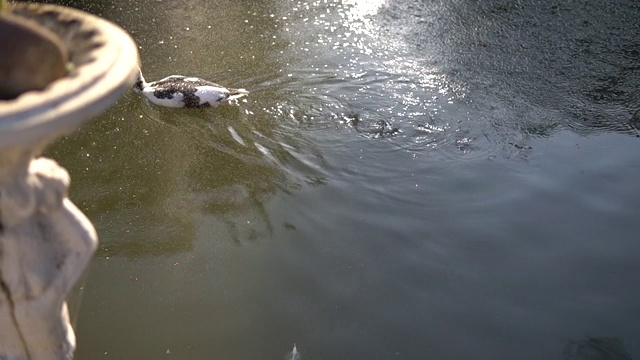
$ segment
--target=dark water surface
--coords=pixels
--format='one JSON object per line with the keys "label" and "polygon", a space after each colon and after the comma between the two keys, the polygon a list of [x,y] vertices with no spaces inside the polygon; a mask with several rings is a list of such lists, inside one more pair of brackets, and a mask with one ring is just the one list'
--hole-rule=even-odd
{"label": "dark water surface", "polygon": [[186,111],[154,107],[130,92],[106,113],[48,149],[72,174],[71,197],[95,223],[102,241],[95,259],[72,300],[79,344],[76,359],[282,359],[295,342],[304,359],[626,359],[640,357],[640,10],[639,1],[507,1],[329,0],[307,1],[143,1],[70,2],[124,26],[139,43],[145,75],[150,81],[172,74],[195,75],[252,91],[245,102],[204,111]]}

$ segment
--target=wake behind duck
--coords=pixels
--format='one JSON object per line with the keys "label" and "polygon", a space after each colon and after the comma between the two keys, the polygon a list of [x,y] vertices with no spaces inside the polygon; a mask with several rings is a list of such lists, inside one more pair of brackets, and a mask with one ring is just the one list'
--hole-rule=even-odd
{"label": "wake behind duck", "polygon": [[154,82],[147,83],[144,78],[140,70],[138,77],[133,87],[135,91],[143,94],[148,100],[157,105],[161,106],[179,108],[204,108],[213,107],[242,97],[250,93],[244,89],[227,88],[212,82],[195,77],[189,77],[177,75],[169,76]]}

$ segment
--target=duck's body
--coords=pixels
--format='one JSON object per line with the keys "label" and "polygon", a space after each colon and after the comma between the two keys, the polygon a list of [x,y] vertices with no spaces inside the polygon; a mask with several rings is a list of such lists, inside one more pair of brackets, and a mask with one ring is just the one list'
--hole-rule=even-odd
{"label": "duck's body", "polygon": [[244,96],[249,93],[244,89],[240,89],[226,88],[215,83],[198,78],[175,75],[169,76],[158,81],[147,83],[140,72],[133,89],[142,94],[154,104],[167,107],[184,108],[200,108],[213,107],[239,98]]}

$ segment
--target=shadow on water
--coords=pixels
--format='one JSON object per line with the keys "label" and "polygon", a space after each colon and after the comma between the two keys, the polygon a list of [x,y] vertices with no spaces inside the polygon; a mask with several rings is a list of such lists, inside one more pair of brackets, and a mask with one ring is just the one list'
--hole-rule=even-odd
{"label": "shadow on water", "polygon": [[614,337],[589,337],[583,340],[571,342],[566,347],[563,358],[565,360],[632,360],[632,357],[625,348],[624,343],[621,339]]}
{"label": "shadow on water", "polygon": [[153,106],[131,93],[113,109],[99,119],[84,126],[80,131],[58,141],[47,151],[47,155],[57,159],[72,172],[73,183],[72,190],[74,199],[94,222],[103,240],[97,255],[101,257],[120,255],[130,258],[159,255],[183,251],[191,251],[200,217],[210,214],[223,219],[235,243],[258,238],[255,233],[243,233],[238,213],[255,211],[263,222],[266,238],[271,232],[271,223],[263,204],[265,197],[278,190],[287,192],[304,184],[317,185],[324,182],[322,173],[312,169],[314,160],[309,160],[304,149],[299,149],[300,141],[290,143],[274,140],[269,124],[251,123],[240,107],[231,105],[205,110],[166,109]]}

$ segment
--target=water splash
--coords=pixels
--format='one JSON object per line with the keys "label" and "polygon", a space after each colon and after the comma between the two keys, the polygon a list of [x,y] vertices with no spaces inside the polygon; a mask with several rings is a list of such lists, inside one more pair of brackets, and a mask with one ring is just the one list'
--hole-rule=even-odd
{"label": "water splash", "polygon": [[287,355],[286,360],[300,360],[301,358],[299,353],[298,352],[296,344],[294,342],[294,345],[292,351]]}

